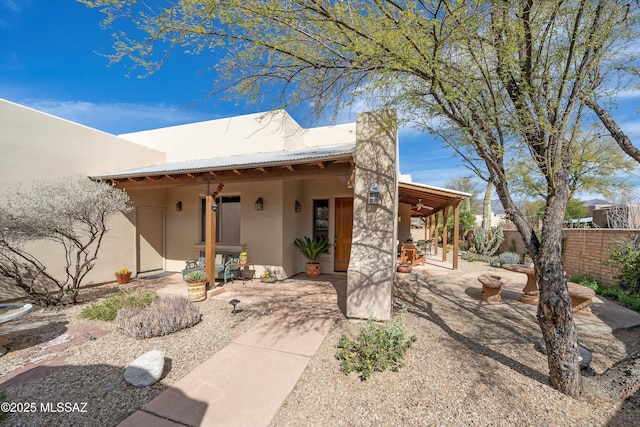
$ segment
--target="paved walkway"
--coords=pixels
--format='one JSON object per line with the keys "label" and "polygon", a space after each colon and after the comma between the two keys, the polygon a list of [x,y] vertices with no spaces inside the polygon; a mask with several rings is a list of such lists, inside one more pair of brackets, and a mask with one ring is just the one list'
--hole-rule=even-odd
{"label": "paved walkway", "polygon": [[[267,294],[271,300],[276,292],[281,294],[283,304],[275,311],[260,321],[257,325],[235,340],[124,421],[120,426],[250,426],[267,426],[295,385],[319,346],[338,320],[344,318],[338,304],[338,296],[346,285],[345,279],[331,277],[331,281],[305,282],[304,290],[300,293],[300,286],[293,281],[289,287],[272,287],[266,293],[263,284],[258,292],[250,281],[245,286],[238,282],[225,286],[225,292],[212,296],[217,299],[230,300],[236,297],[245,303],[256,303]],[[175,288],[175,293],[184,293],[185,286]],[[163,292],[172,292],[171,288]]]}

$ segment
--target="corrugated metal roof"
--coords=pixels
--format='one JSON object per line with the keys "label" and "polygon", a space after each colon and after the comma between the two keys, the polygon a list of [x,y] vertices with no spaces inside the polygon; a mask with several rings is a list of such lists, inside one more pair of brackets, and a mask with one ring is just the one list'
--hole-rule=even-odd
{"label": "corrugated metal roof", "polygon": [[284,151],[257,153],[242,155],[186,161],[168,163],[118,171],[92,176],[93,179],[109,179],[167,174],[186,173],[195,173],[203,171],[242,168],[275,166],[303,162],[308,160],[327,161],[352,155],[355,148],[355,143],[310,147]]}

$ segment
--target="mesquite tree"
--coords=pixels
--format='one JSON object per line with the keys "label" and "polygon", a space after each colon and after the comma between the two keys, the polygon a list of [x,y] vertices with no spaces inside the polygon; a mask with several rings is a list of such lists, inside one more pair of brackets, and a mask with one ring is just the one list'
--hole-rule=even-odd
{"label": "mesquite tree", "polygon": [[[316,0],[177,0],[157,6],[132,0],[80,0],[87,5],[101,8],[107,14],[105,25],[117,25],[117,19],[130,17],[136,30],[124,24],[116,34],[114,61],[126,61],[152,72],[162,65],[172,50],[183,47],[189,53],[213,52],[212,61],[226,78],[213,92],[224,90],[258,101],[276,96],[283,105],[306,103],[319,112],[339,109],[364,96],[374,106],[397,108],[404,119],[441,135],[462,135],[460,139],[444,138],[483,180],[492,182],[509,218],[515,223],[533,259],[540,290],[538,317],[542,334],[547,343],[551,385],[573,397],[580,393],[577,338],[561,257],[561,233],[576,145],[582,144],[577,135],[592,108],[610,125],[598,101],[618,85],[632,83],[637,73],[620,78],[620,74],[635,68],[632,45],[638,41],[638,2],[617,0],[413,0],[351,0],[347,2]],[[513,198],[508,176],[516,152],[523,153],[544,178],[545,209],[540,240]]]}
{"label": "mesquite tree", "polygon": [[[132,209],[127,205],[129,198],[125,192],[103,182],[95,182],[85,178],[67,178],[49,182],[36,183],[29,189],[18,188],[7,193],[6,200],[0,207],[0,275],[26,292],[29,298],[39,305],[55,305],[66,302],[75,303],[80,285],[86,276],[94,267],[109,218],[118,213],[127,213]],[[34,253],[34,244],[39,242],[52,242],[63,250],[59,262],[65,271],[61,278],[47,269]]]}

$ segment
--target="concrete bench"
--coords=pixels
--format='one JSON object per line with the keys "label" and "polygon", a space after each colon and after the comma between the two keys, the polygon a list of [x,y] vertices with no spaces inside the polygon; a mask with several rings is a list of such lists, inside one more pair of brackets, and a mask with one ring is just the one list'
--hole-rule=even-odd
{"label": "concrete bench", "polygon": [[483,274],[478,277],[478,281],[482,284],[482,298],[485,302],[490,303],[500,303],[502,300],[500,294],[501,289],[505,284],[505,283],[500,276],[489,274]]}
{"label": "concrete bench", "polygon": [[577,314],[590,315],[592,314],[591,310],[591,306],[593,302],[593,298],[596,296],[595,291],[587,287],[571,282],[567,282],[568,290],[572,302],[573,312]]}

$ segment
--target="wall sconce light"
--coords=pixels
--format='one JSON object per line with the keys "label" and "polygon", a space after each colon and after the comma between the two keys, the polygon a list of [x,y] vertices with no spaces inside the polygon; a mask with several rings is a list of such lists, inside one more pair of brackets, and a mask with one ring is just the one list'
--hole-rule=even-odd
{"label": "wall sconce light", "polygon": [[295,202],[295,212],[299,212],[298,213],[302,211],[302,207],[301,203],[297,200]]}
{"label": "wall sconce light", "polygon": [[402,218],[399,214],[398,217],[398,223],[400,223]]}
{"label": "wall sconce light", "polygon": [[262,211],[264,208],[264,203],[262,197],[260,197],[256,200],[255,205],[255,210],[260,211]]}
{"label": "wall sconce light", "polygon": [[180,201],[178,201],[175,206],[175,210],[178,211],[182,211],[182,202]]}
{"label": "wall sconce light", "polygon": [[217,203],[216,205],[215,203],[211,205],[211,210],[214,212],[218,211],[217,210]]}
{"label": "wall sconce light", "polygon": [[368,204],[373,205],[379,205],[380,203],[380,193],[378,183],[372,183],[370,187],[368,197]]}

